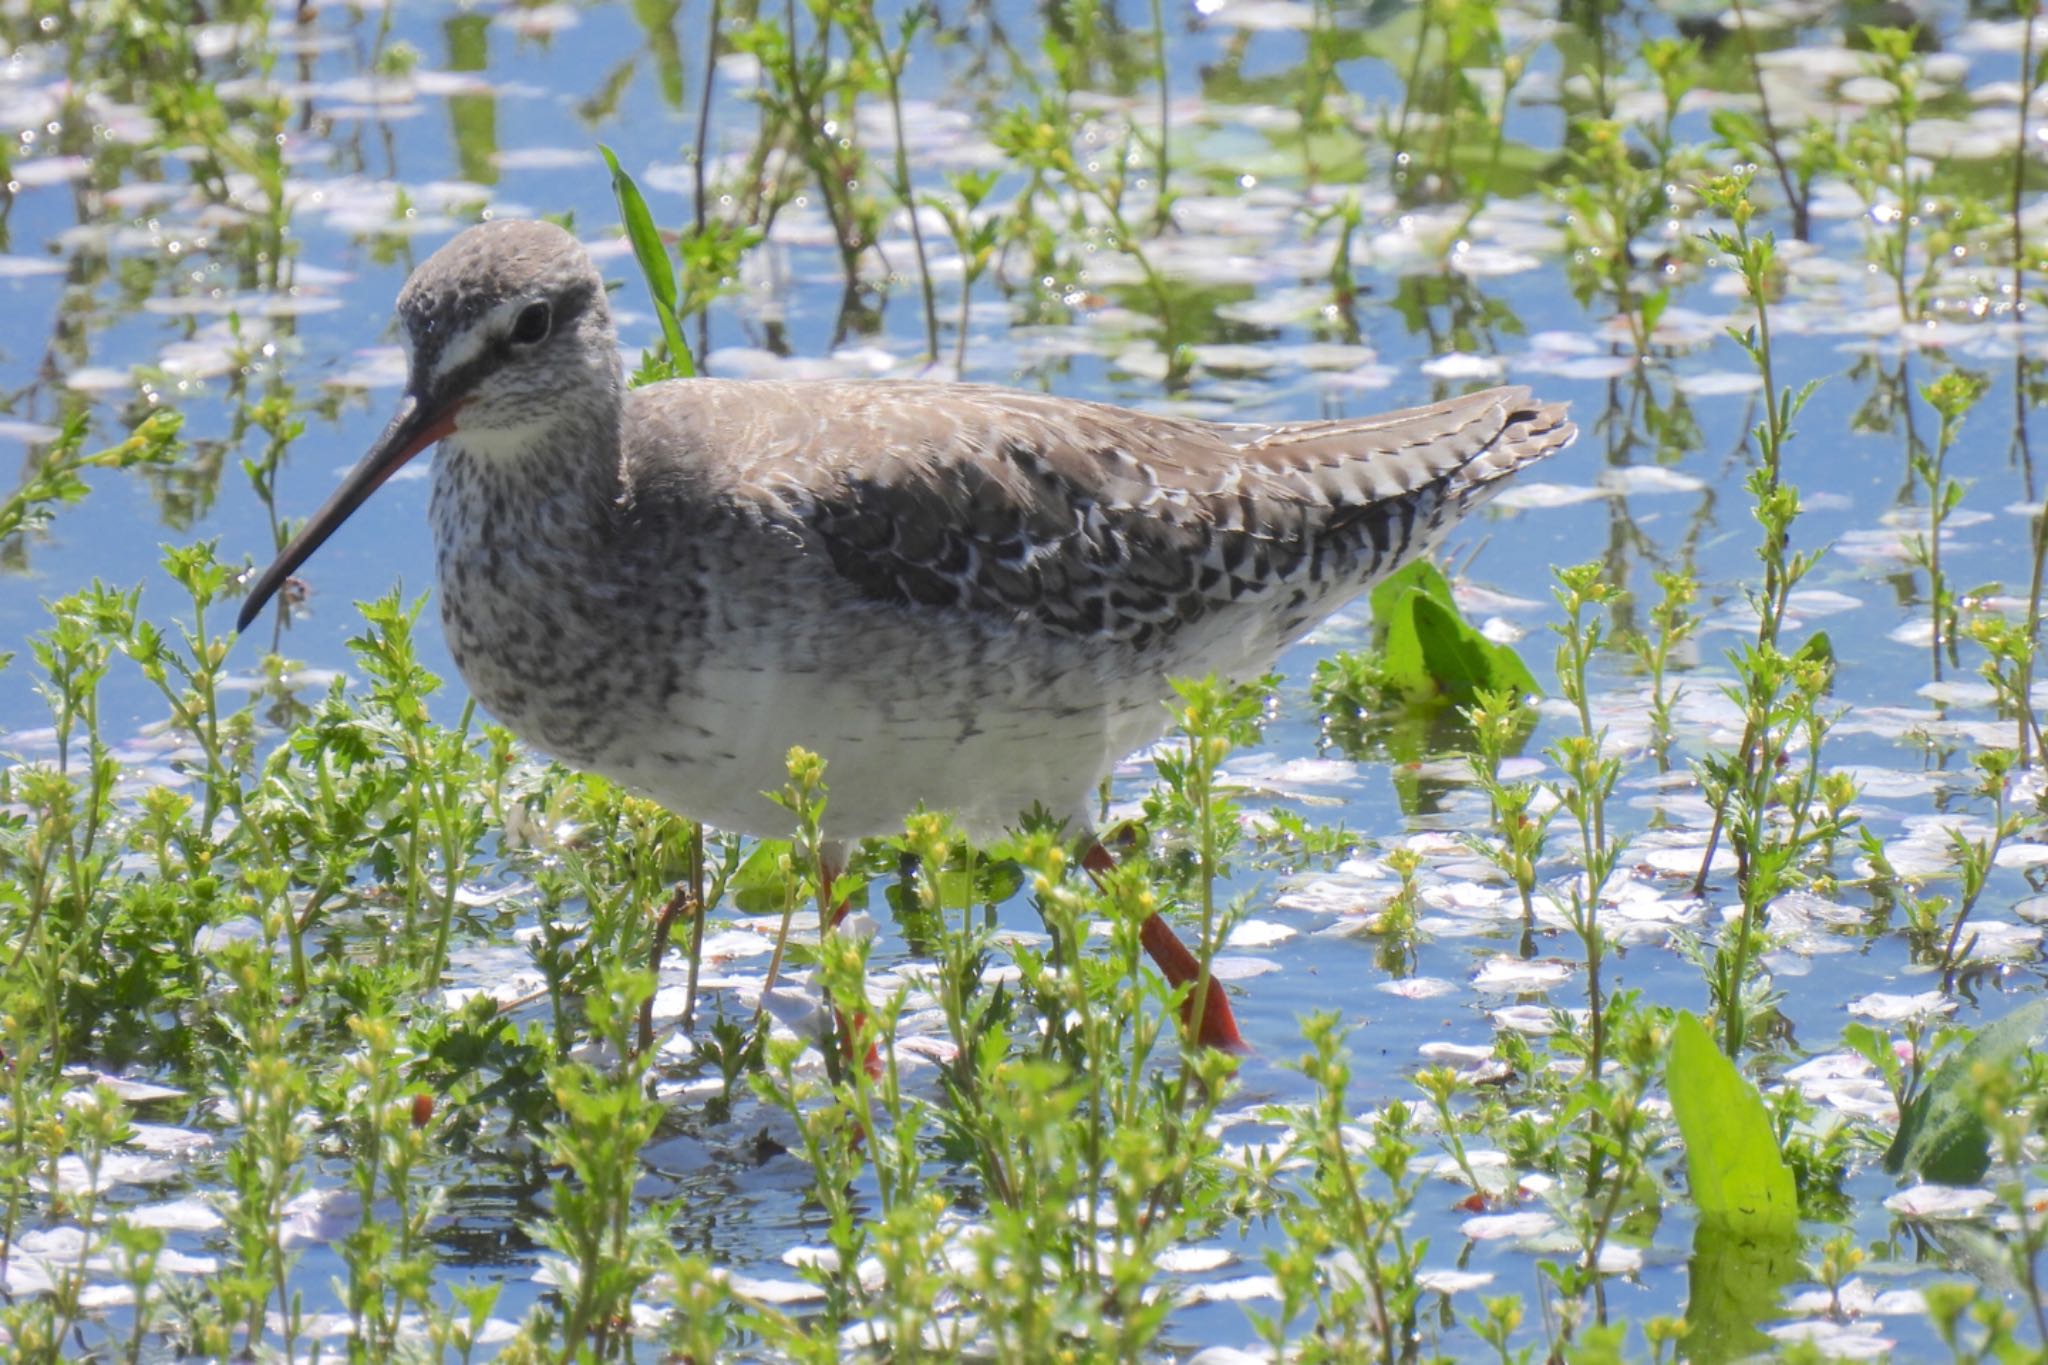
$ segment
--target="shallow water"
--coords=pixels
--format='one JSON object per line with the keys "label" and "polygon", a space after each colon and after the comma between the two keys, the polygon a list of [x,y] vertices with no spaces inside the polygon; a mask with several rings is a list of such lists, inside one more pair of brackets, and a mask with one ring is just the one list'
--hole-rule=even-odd
{"label": "shallow water", "polygon": [[[290,118],[291,255],[275,292],[239,242],[238,210],[202,201],[178,160],[135,155],[136,115],[101,105],[89,161],[46,155],[64,76],[62,49],[29,44],[0,61],[0,126],[19,141],[0,261],[0,442],[32,462],[45,429],[80,407],[110,441],[151,401],[182,409],[188,437],[229,443],[219,470],[183,479],[105,475],[0,584],[0,622],[13,642],[43,627],[43,601],[90,580],[145,584],[145,609],[168,615],[177,599],[158,566],[158,543],[218,537],[224,558],[268,559],[269,516],[235,466],[258,442],[233,432],[233,370],[258,386],[277,373],[313,411],[278,481],[277,512],[303,517],[374,438],[398,392],[390,304],[409,267],[475,215],[567,214],[604,258],[628,355],[658,339],[594,144],[611,144],[667,226],[687,222],[701,8],[673,15],[687,100],[665,91],[660,52],[626,6],[502,8],[430,3],[371,13],[321,9],[272,38]],[[1748,315],[1724,268],[1680,271],[1652,366],[1625,359],[1601,304],[1575,303],[1563,273],[1562,208],[1539,194],[1496,199],[1447,253],[1462,208],[1400,208],[1376,168],[1354,259],[1360,285],[1355,340],[1324,309],[1333,229],[1311,225],[1299,167],[1261,133],[1290,112],[1276,101],[1302,60],[1305,5],[1203,5],[1174,20],[1170,42],[1181,229],[1159,247],[1184,296],[1195,365],[1185,388],[1170,392],[1128,259],[1098,247],[1050,295],[977,286],[964,377],[1246,421],[1345,414],[1416,403],[1502,378],[1572,402],[1582,438],[1457,533],[1444,556],[1470,591],[1467,615],[1521,637],[1523,658],[1550,680],[1550,566],[1597,557],[1647,601],[1650,571],[1687,555],[1708,588],[1680,747],[1733,743],[1717,689],[1742,638],[1757,535],[1741,485],[1760,396],[1723,327]],[[1948,463],[1970,486],[1942,550],[1954,582],[2022,595],[2039,484],[2014,438],[2013,364],[2045,354],[2039,314],[2015,324],[2001,271],[1944,270],[1933,323],[1905,325],[1863,257],[1868,208],[1845,183],[1825,186],[1812,249],[1792,253],[1790,296],[1776,317],[1780,384],[1824,381],[1799,420],[1787,474],[1807,495],[1796,544],[1828,548],[1794,600],[1801,628],[1827,630],[1841,659],[1830,763],[1864,772],[1864,819],[1935,877],[1946,846],[1937,818],[1984,814],[1966,798],[1969,750],[2007,730],[1976,691],[1971,655],[1930,677],[1925,576],[1898,556],[1901,530],[1924,524],[1895,401],[1951,364],[1983,370],[1993,381]],[[1518,913],[1447,839],[1483,823],[1484,801],[1458,781],[1328,749],[1306,686],[1317,657],[1366,635],[1353,610],[1285,657],[1278,720],[1228,768],[1255,787],[1248,806],[1285,802],[1359,834],[1358,867],[1240,870],[1229,889],[1250,899],[1235,1001],[1253,1053],[1235,1110],[1308,1093],[1292,1070],[1301,1013],[1332,1008],[1353,1024],[1359,1106],[1407,1095],[1422,1060],[1490,1046],[1502,1007],[1582,1002],[1575,974],[1526,978]],[[899,278],[869,332],[841,336],[839,269],[821,213],[799,204],[751,261],[742,293],[712,308],[707,369],[720,375],[917,374],[925,368],[916,282]],[[802,1164],[771,1149],[777,1117],[751,1106],[714,1125],[681,1093],[672,1133],[644,1155],[643,1194],[686,1200],[678,1237],[750,1276],[791,1279],[782,1253],[816,1237]],[[1637,756],[1619,793],[1641,837],[1623,895],[1624,949],[1610,979],[1661,1003],[1703,1007],[1701,975],[1672,941],[1712,923],[1733,889],[1690,906],[1678,851],[1701,844],[1700,817]],[[1786,1016],[1785,1060],[1835,1051],[1843,1023],[1940,985],[1897,927],[1851,893],[1849,923],[1789,936],[1769,960]],[[422,467],[385,490],[305,571],[313,596],[280,647],[315,669],[349,670],[354,599],[431,585]],[[515,1318],[539,1287],[523,1232],[546,1189],[451,1163],[458,1189],[441,1239],[444,1273],[504,1279],[499,1315]],[[1926,120],[1929,155],[2000,150],[2017,58],[2004,31],[1973,22],[1938,33],[1936,63],[1956,106]],[[969,98],[971,46],[913,62],[907,89],[919,176],[989,161]],[[2017,933],[1961,1003],[1961,1019],[1994,1017],[2038,982],[2038,933],[2015,909],[2042,875],[2021,856],[1997,874],[1975,920]],[[1431,1266],[1494,1274],[1483,1293],[1540,1292],[1535,1257],[1519,1241],[1466,1241],[1458,1186],[1431,1184],[1413,1230],[1432,1241]],[[1373,854],[1408,839],[1432,853],[1424,936],[1393,972],[1355,912],[1391,888]],[[1692,1231],[1682,1206],[1641,1245],[1642,1269],[1612,1283],[1610,1308],[1628,1318],[1680,1310]],[[1506,132],[1554,175],[1560,55],[1539,18],[1523,16],[1534,56]],[[1821,25],[1784,34],[1807,59],[1773,64],[1783,98],[1851,106],[1857,60]],[[1856,1240],[1893,1249],[1872,1276],[1913,1287],[1913,1239],[1882,1206],[1896,1183],[1871,1164],[1851,1181]],[[714,154],[741,157],[753,129],[749,59],[725,60],[713,102]],[[0,728],[22,757],[35,757],[43,714],[20,662],[0,676]],[[1255,1341],[1235,1302],[1180,1309],[1171,1335],[1185,1347]],[[110,732],[141,732],[162,710],[139,680],[117,673],[108,693]],[[1394,109],[1400,73],[1366,56],[1339,67],[1367,108]],[[311,1308],[326,1308],[338,1266],[315,1227],[296,1272]],[[118,1197],[159,1199],[208,1186],[218,1169],[207,1153]],[[207,45],[216,82],[255,82],[254,46],[222,31]],[[1603,709],[1622,736],[1640,729],[1635,682],[1610,658]],[[1229,1285],[1261,1273],[1255,1228],[1221,1265],[1175,1278]],[[1907,1357],[1935,1348],[1925,1317],[1892,1312],[1877,1331]],[[418,49],[411,75],[372,77],[379,42]],[[1660,449],[1644,409],[1697,423],[1697,433]],[[1574,963],[1576,940],[1549,926],[1527,956]],[[1705,142],[1712,94],[1681,110],[1678,137]],[[942,318],[952,318],[959,271],[934,247]],[[908,958],[879,898],[881,972]],[[270,345],[247,359],[225,349],[228,316]],[[502,960],[457,958],[454,985],[486,981]],[[1139,761],[1119,774],[1119,800],[1143,791],[1151,770]],[[1035,32],[1032,11],[1002,5],[996,15],[1012,32]],[[1039,928],[1022,899],[1003,908],[1006,928]],[[907,236],[893,218],[884,249],[903,270]],[[1531,758],[1571,717],[1549,708]],[[174,1101],[142,1116],[170,1124],[195,1120]],[[431,625],[424,661],[453,677]],[[200,1231],[173,1243],[202,1256],[218,1251]],[[1910,727],[1941,737],[1934,755],[1909,739]],[[30,32],[15,4],[0,35]],[[237,656],[254,670],[262,631]]]}

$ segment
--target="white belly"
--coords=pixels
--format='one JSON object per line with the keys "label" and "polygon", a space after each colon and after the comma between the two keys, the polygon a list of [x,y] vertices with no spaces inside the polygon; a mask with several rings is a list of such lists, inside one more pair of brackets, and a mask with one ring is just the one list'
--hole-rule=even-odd
{"label": "white belly", "polygon": [[919,806],[952,814],[975,838],[993,838],[1037,805],[1084,832],[1093,792],[1117,760],[1159,734],[1168,719],[1157,688],[1116,684],[1075,647],[1051,665],[1032,642],[900,634],[869,622],[830,641],[764,640],[714,656],[693,669],[691,688],[644,718],[641,742],[614,746],[594,756],[591,766],[677,810],[721,828],[765,836],[788,835],[794,819],[764,795],[784,788],[788,750],[797,745],[823,756],[828,797],[823,826],[830,837],[848,839],[901,831],[905,817]]}

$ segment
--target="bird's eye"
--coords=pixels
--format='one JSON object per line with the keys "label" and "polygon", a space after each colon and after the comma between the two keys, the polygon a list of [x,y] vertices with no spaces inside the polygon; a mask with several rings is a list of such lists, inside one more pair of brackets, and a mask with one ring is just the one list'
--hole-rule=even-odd
{"label": "bird's eye", "polygon": [[552,325],[552,310],[546,301],[537,301],[526,306],[518,315],[510,337],[517,344],[531,345],[547,339]]}

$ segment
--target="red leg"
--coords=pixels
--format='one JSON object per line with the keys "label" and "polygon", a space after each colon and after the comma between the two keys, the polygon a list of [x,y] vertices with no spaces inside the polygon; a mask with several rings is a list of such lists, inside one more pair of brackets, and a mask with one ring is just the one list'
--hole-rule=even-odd
{"label": "red leg", "polygon": [[[1182,1003],[1183,1026],[1192,1028],[1201,1043],[1215,1049],[1242,1055],[1251,1051],[1240,1035],[1224,987],[1212,977],[1209,983],[1198,1028],[1191,1022],[1196,1003],[1193,992]],[[1185,945],[1164,918],[1155,911],[1141,926],[1141,944],[1171,985],[1196,987],[1201,973],[1199,960]],[[1082,867],[1099,877],[1116,867],[1115,857],[1098,842],[1082,854]]]}
{"label": "red leg", "polygon": [[[824,861],[819,868],[821,905],[832,904],[833,908],[823,922],[825,932],[836,930],[850,912],[850,899],[833,900],[833,885],[839,869]],[[854,1059],[852,1051],[854,1032],[866,1019],[864,1012],[856,1012],[851,1025],[835,1005],[834,1010],[835,1022],[847,1062],[852,1063]],[[871,1043],[861,1064],[871,1079],[879,1080],[883,1073],[882,1063],[875,1046]]]}

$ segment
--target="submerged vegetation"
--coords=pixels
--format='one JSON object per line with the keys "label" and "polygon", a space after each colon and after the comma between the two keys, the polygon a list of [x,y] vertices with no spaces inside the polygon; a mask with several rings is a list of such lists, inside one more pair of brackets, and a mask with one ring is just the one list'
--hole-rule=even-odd
{"label": "submerged vegetation", "polygon": [[[1847,7],[1334,2],[529,6],[348,9],[0,2],[0,440],[26,452],[0,519],[13,645],[0,684],[0,1341],[10,1358],[1006,1359],[1731,1359],[1759,1355],[2037,1360],[2048,1347],[2044,1182],[2048,805],[2038,668],[2048,528],[2031,442],[2048,344],[2041,182],[2048,20],[1992,6],[1888,28]],[[547,212],[605,243],[640,381],[681,373],[955,375],[1250,421],[1392,406],[1510,377],[1574,402],[1582,440],[1425,566],[1335,620],[1266,679],[1183,683],[1174,734],[1103,793],[1120,863],[1091,877],[1055,828],[972,847],[938,811],[865,848],[832,889],[864,912],[820,932],[831,765],[792,750],[784,842],[729,838],[530,753],[448,687],[426,601],[419,501],[390,510],[391,542],[249,641],[226,633],[244,564],[265,561],[361,437],[359,392],[398,380],[381,320],[417,245],[486,213]],[[1175,994],[1230,990],[1254,1054],[1232,1059],[1184,1042]],[[1177,993],[1145,966],[1139,925],[1162,909],[1199,936],[1203,972]]]}

